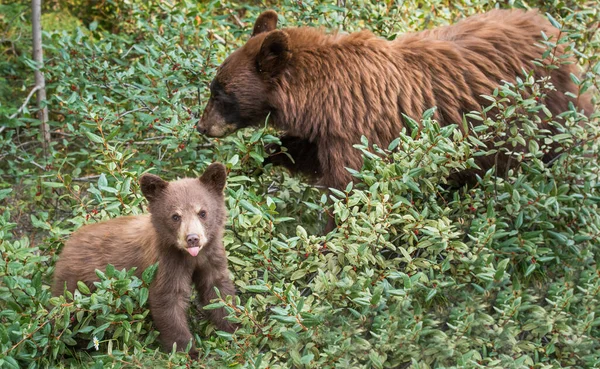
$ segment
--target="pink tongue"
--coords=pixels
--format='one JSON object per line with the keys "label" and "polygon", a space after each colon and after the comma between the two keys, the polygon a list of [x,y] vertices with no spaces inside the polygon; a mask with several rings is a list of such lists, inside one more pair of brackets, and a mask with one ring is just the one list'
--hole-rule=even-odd
{"label": "pink tongue", "polygon": [[200,250],[200,248],[198,247],[190,247],[192,248],[187,248],[188,253],[193,256],[197,256]]}

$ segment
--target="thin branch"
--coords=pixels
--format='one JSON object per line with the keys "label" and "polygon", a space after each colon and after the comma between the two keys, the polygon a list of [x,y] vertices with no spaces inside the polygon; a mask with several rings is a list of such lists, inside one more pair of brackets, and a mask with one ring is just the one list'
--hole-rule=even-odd
{"label": "thin branch", "polygon": [[143,139],[143,141],[148,141],[164,139],[164,138],[171,137],[169,136],[164,135],[160,136],[150,137]]}
{"label": "thin branch", "polygon": [[158,160],[161,161],[162,161],[167,152],[167,150],[162,151],[161,146],[158,147],[159,151]]}
{"label": "thin branch", "polygon": [[[127,95],[113,89],[109,84],[105,82],[101,85],[103,86],[110,91],[123,97],[128,98],[129,98]],[[140,99],[136,99],[139,103],[143,105],[146,110],[152,113],[158,108],[158,105],[153,108],[150,108],[144,101]],[[135,88],[141,91],[145,91],[142,87],[131,84],[125,83],[124,82],[123,86],[134,88]]]}
{"label": "thin branch", "polygon": [[209,29],[208,32],[209,35],[219,42],[225,45],[228,43],[220,36],[213,31]]}
{"label": "thin branch", "polygon": [[281,189],[276,185],[277,184],[273,181],[269,186],[267,190],[267,193],[270,194],[278,192]]}
{"label": "thin branch", "polygon": [[568,154],[575,148],[581,146],[598,139],[600,138],[599,136],[593,136],[585,140],[581,140],[575,143],[558,155],[556,156],[546,163],[546,167],[550,167],[555,161],[566,154]]}
{"label": "thin branch", "polygon": [[164,136],[159,136],[146,138],[141,141],[137,141],[133,142],[133,144],[140,145],[159,144],[161,143],[153,142],[154,141],[155,141],[163,139],[169,137],[162,135]]}
{"label": "thin branch", "polygon": [[122,58],[125,58],[131,51],[133,49],[135,45],[132,45],[122,56]]}
{"label": "thin branch", "polygon": [[[15,146],[15,149],[18,149],[31,144],[37,143],[37,141],[26,141],[28,142],[21,143]],[[6,153],[0,156],[0,161],[6,157],[10,155],[13,155],[9,152]],[[4,128],[3,126],[2,128]],[[0,131],[1,133],[1,129]]]}
{"label": "thin branch", "polygon": [[42,324],[30,333],[26,335],[18,342],[10,348],[6,350],[3,354],[3,356],[4,356],[8,355],[11,351],[15,350],[18,346],[32,337],[39,331],[45,327],[48,323],[53,323],[56,319],[56,317],[52,317],[52,318],[47,320]]}
{"label": "thin branch", "polygon": [[239,26],[241,28],[245,28],[245,26],[246,26],[244,22],[242,22],[235,12],[232,12],[231,14],[233,17],[235,21]]}
{"label": "thin branch", "polygon": [[[118,119],[120,119],[126,115],[139,111],[147,109],[147,107],[142,107],[128,111],[125,112],[119,115],[118,114]],[[153,113],[153,110],[152,111]]]}
{"label": "thin branch", "polygon": [[52,134],[57,135],[68,137],[72,137],[73,135],[74,134],[58,131],[53,131]]}
{"label": "thin branch", "polygon": [[38,118],[41,123],[41,133],[44,152],[44,156],[48,155],[47,151],[51,141],[48,113],[44,75],[42,71],[44,65],[43,60],[42,30],[41,25],[41,0],[32,0],[32,35],[33,57],[36,67],[34,71],[35,81],[36,86],[40,86],[37,92],[37,96]]}
{"label": "thin branch", "polygon": [[[26,99],[19,109],[13,114],[8,118],[11,120],[15,118],[20,114],[29,102],[29,101],[35,92],[39,90],[42,86],[36,85],[30,92],[26,98]],[[0,133],[4,130],[5,126],[4,126],[0,129]]]}
{"label": "thin branch", "polygon": [[94,181],[100,177],[100,175],[91,175],[87,176],[75,178],[73,178],[70,180],[77,182],[90,182]]}
{"label": "thin branch", "polygon": [[46,168],[43,166],[39,164],[32,160],[29,161],[19,156],[17,156],[17,159],[21,160],[23,162],[27,162],[32,164],[40,169],[44,171],[46,171]]}

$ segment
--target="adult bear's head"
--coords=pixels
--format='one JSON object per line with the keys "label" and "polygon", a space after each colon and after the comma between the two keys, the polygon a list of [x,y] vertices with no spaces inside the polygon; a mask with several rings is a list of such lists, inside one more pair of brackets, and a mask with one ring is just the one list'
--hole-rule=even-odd
{"label": "adult bear's head", "polygon": [[231,54],[218,69],[217,73],[210,86],[211,95],[200,120],[197,125],[197,130],[201,133],[213,137],[221,137],[229,134],[238,129],[263,123],[273,108],[269,102],[269,94],[290,61],[292,54],[290,50],[290,38],[285,30],[277,30],[277,15],[274,11],[270,10],[262,13],[256,20],[251,37],[245,45]]}

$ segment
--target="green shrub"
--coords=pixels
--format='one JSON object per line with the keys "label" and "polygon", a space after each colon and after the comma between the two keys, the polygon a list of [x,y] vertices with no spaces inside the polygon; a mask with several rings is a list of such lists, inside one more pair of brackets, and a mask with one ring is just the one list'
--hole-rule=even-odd
{"label": "green shrub", "polygon": [[[38,124],[29,110],[6,123],[0,137],[0,256],[0,367],[82,367],[417,368],[450,367],[473,368],[590,368],[600,366],[600,210],[600,184],[598,111],[589,119],[572,110],[545,120],[562,128],[553,138],[564,153],[548,166],[541,161],[547,142],[538,139],[543,97],[552,84],[532,79],[526,71],[514,85],[504,85],[489,94],[490,108],[467,116],[480,127],[439,127],[429,109],[419,121],[422,131],[404,132],[387,148],[374,147],[365,140],[355,143],[366,159],[355,183],[329,194],[279,168],[263,166],[264,144],[278,141],[270,128],[245,130],[225,139],[207,140],[196,133],[193,126],[208,96],[208,84],[224,57],[244,43],[262,6],[220,0],[202,4],[134,1],[108,4],[109,14],[85,28],[45,34],[46,71],[53,142],[46,154],[37,140]],[[102,270],[98,289],[52,298],[49,287],[56,259],[69,234],[82,225],[124,215],[143,213],[145,205],[136,181],[142,173],[152,171],[170,179],[199,175],[213,160],[225,163],[229,171],[226,202],[230,213],[224,240],[238,293],[234,301],[216,300],[208,308],[225,306],[242,326],[235,334],[216,332],[197,305],[190,308],[191,324],[202,358],[192,363],[185,353],[165,353],[159,347],[146,302],[151,270],[139,281],[130,271]],[[391,40],[401,33],[442,25],[496,6],[543,8],[564,31],[564,38],[545,42],[550,52],[556,42],[566,43],[586,71],[577,83],[596,97],[600,73],[598,11],[590,2],[450,2],[430,0],[397,2],[347,2],[343,7],[314,1],[269,2],[281,15],[284,26],[309,25],[351,31],[366,27]],[[518,165],[507,173],[483,172],[472,186],[456,187],[452,174],[474,169],[476,156],[505,152]],[[0,109],[0,114],[10,117],[23,102],[20,93]],[[340,224],[332,234],[321,235],[329,213]],[[11,83],[0,83],[0,96],[10,96]],[[13,71],[27,80],[27,67]],[[483,146],[493,136],[498,146]],[[0,59],[2,69],[14,65]]]}

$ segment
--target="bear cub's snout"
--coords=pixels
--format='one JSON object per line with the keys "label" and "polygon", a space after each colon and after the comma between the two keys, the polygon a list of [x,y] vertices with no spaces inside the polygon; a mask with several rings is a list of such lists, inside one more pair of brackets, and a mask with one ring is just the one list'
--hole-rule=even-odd
{"label": "bear cub's snout", "polygon": [[188,247],[199,247],[199,236],[196,234],[190,234],[188,235],[187,236],[187,243]]}
{"label": "bear cub's snout", "polygon": [[190,255],[194,257],[197,256],[200,250],[200,237],[196,234],[188,234],[186,238],[187,244],[187,250]]}

